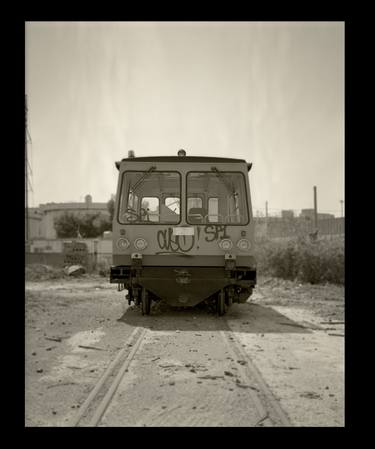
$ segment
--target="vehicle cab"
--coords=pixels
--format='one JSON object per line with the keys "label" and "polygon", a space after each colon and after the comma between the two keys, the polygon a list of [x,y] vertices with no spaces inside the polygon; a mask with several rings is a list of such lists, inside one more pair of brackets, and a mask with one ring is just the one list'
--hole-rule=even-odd
{"label": "vehicle cab", "polygon": [[243,302],[249,297],[256,282],[256,267],[253,253],[254,231],[248,174],[251,167],[245,160],[224,158],[187,156],[184,150],[180,150],[178,156],[136,157],[130,153],[128,158],[116,163],[119,173],[113,227],[113,264],[109,281],[129,290],[128,300],[143,304],[142,295],[147,297],[144,313],[148,313],[151,299],[163,299],[173,306],[193,306],[208,298],[222,295],[224,304],[229,305],[234,301]]}

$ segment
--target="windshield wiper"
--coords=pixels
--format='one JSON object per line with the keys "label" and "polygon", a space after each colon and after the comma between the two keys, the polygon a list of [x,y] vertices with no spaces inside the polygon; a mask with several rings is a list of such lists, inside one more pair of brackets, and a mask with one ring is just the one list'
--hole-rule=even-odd
{"label": "windshield wiper", "polygon": [[222,181],[230,193],[234,196],[238,195],[237,194],[236,190],[235,192],[234,184],[231,184],[224,176],[216,167],[211,167],[211,169]]}
{"label": "windshield wiper", "polygon": [[134,184],[134,186],[129,189],[130,192],[134,194],[135,192],[149,175],[157,168],[154,166],[152,166],[148,171],[144,173],[140,179]]}

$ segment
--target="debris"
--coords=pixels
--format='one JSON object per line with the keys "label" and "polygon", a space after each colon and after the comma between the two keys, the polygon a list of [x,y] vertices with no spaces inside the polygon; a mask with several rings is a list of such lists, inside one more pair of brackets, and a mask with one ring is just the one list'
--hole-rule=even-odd
{"label": "debris", "polygon": [[238,382],[236,381],[235,385],[238,387],[245,388],[249,388],[258,392],[259,390],[255,387],[245,384],[241,384],[238,380]]}
{"label": "debris", "polygon": [[343,334],[329,333],[327,334],[330,336],[336,336],[345,337],[345,335]]}
{"label": "debris", "polygon": [[224,375],[225,375],[233,377],[235,375],[229,371],[224,371]]}
{"label": "debris", "polygon": [[33,357],[34,356],[38,354],[35,352],[32,353]]}
{"label": "debris", "polygon": [[295,323],[291,323],[279,322],[278,324],[290,326],[295,327],[306,329],[306,327],[302,325]]}
{"label": "debris", "polygon": [[157,357],[151,360],[152,362],[157,360],[161,358],[159,357]]}
{"label": "debris", "polygon": [[291,367],[288,367],[289,370],[295,370],[300,368],[289,366]]}
{"label": "debris", "polygon": [[44,372],[43,371],[43,369],[39,369],[35,372],[40,373]]}
{"label": "debris", "polygon": [[306,392],[301,394],[300,393],[300,397],[303,397],[313,399],[321,399],[321,396],[318,394],[314,392]]}
{"label": "debris", "polygon": [[64,272],[69,276],[78,276],[83,274],[86,272],[85,268],[81,265],[72,265],[64,268]]}
{"label": "debris", "polygon": [[246,361],[242,360],[237,360],[237,364],[238,363],[242,365],[245,365],[246,363]]}
{"label": "debris", "polygon": [[262,421],[265,421],[269,416],[269,415],[267,412],[266,415],[259,420],[255,425],[254,427],[258,426],[260,424],[264,422]]}
{"label": "debris", "polygon": [[46,340],[54,341],[58,342],[62,342],[62,338],[58,337],[57,338],[51,337],[45,337]]}
{"label": "debris", "polygon": [[55,348],[57,347],[55,346],[50,347],[46,348],[46,351],[50,351]]}
{"label": "debris", "polygon": [[175,385],[175,382],[174,381],[170,381],[169,384],[170,385]]}
{"label": "debris", "polygon": [[88,349],[97,350],[104,351],[105,349],[92,346],[78,345],[79,348]]}
{"label": "debris", "polygon": [[224,379],[224,376],[218,375],[205,375],[203,376],[198,376],[198,378],[203,379],[216,379],[220,378]]}
{"label": "debris", "polygon": [[320,324],[338,325],[341,325],[346,323],[342,321],[331,321],[331,320],[327,322],[321,322]]}
{"label": "debris", "polygon": [[[47,387],[48,389],[53,388],[58,386],[75,385],[77,384],[74,382],[64,382],[66,383],[61,383],[50,385]],[[71,407],[74,408],[74,406]]]}

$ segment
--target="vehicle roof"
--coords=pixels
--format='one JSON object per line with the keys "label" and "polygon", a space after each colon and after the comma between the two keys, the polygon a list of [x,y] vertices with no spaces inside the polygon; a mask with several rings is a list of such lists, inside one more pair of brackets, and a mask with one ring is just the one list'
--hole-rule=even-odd
{"label": "vehicle roof", "polygon": [[130,163],[135,162],[176,162],[180,163],[189,162],[206,162],[211,163],[215,162],[220,163],[246,163],[245,159],[224,158],[220,157],[192,156],[156,156],[152,157],[137,157],[125,158],[115,163],[118,170],[121,163],[124,162]]}

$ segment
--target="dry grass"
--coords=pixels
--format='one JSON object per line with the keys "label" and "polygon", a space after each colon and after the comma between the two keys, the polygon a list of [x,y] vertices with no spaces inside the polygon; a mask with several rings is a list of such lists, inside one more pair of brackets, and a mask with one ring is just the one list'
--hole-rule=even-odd
{"label": "dry grass", "polygon": [[345,281],[344,276],[344,243],[343,239],[330,240],[324,239],[320,239],[313,241],[307,238],[297,238],[277,241],[263,238],[256,241],[256,256],[258,264],[258,270],[261,275],[268,275],[290,280],[297,280],[314,284],[319,284],[330,283],[343,285]]}

